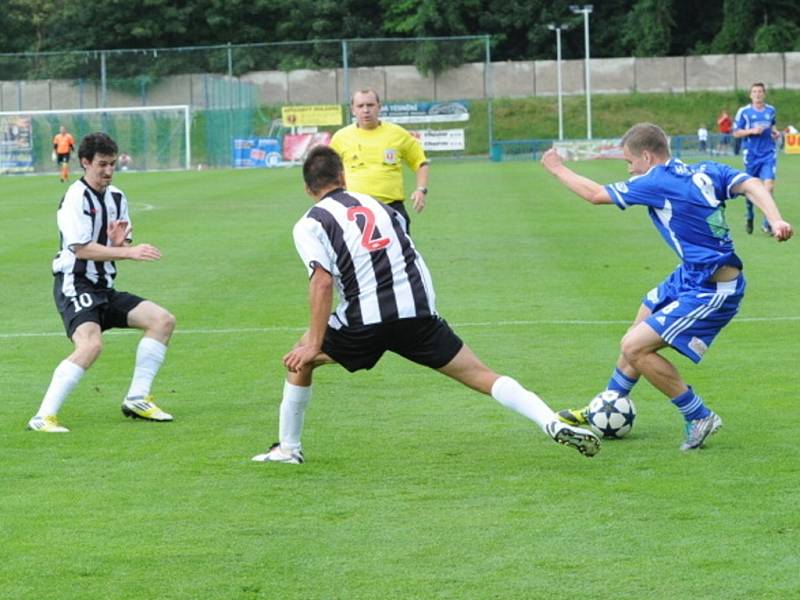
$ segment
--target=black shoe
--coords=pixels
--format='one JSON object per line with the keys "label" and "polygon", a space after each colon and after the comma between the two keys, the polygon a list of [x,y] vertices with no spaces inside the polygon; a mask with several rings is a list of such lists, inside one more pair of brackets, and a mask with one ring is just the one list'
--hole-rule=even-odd
{"label": "black shoe", "polygon": [[746,233],[748,234],[752,234],[754,226],[752,218],[748,218],[746,221]]}

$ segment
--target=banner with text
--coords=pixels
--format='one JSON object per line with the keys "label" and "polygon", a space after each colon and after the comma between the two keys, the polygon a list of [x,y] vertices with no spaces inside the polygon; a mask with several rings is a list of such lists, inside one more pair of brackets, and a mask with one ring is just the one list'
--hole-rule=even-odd
{"label": "banner with text", "polygon": [[437,102],[395,103],[382,105],[380,115],[380,119],[395,123],[426,123],[461,122],[469,120],[469,107],[467,101],[453,101],[449,102]]}
{"label": "banner with text", "polygon": [[286,161],[300,161],[304,160],[308,152],[314,147],[321,144],[328,145],[332,136],[330,132],[322,132],[314,134],[307,133],[305,134],[288,134],[283,137],[283,156]]}
{"label": "banner with text", "polygon": [[343,125],[342,108],[340,105],[309,105],[305,106],[286,106],[281,109],[283,126],[288,128],[310,126],[339,126]]}
{"label": "banner with text", "polygon": [[234,168],[270,167],[274,167],[279,165],[281,161],[281,149],[279,140],[272,138],[238,138],[233,140],[233,155],[232,160]]}
{"label": "banner with text", "polygon": [[423,148],[426,152],[445,151],[463,151],[465,148],[465,129],[443,129],[441,130],[421,130],[409,131],[413,136],[419,139],[422,144]]}
{"label": "banner with text", "polygon": [[554,141],[553,146],[558,152],[561,157],[567,160],[608,159],[623,159],[622,149],[620,145],[621,139],[615,139],[574,140],[564,141]]}
{"label": "banner with text", "polygon": [[785,139],[784,152],[787,154],[800,154],[800,134],[796,133],[789,133],[785,135]]}

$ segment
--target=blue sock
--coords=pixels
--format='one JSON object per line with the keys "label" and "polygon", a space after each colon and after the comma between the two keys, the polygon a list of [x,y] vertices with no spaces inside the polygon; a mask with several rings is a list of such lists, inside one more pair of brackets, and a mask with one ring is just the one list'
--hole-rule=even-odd
{"label": "blue sock", "polygon": [[701,397],[694,392],[690,385],[688,391],[670,400],[680,411],[687,422],[707,417],[711,412],[705,405]]}
{"label": "blue sock", "polygon": [[615,391],[624,396],[628,395],[640,378],[632,379],[625,375],[619,368],[616,367],[607,385],[607,389]]}

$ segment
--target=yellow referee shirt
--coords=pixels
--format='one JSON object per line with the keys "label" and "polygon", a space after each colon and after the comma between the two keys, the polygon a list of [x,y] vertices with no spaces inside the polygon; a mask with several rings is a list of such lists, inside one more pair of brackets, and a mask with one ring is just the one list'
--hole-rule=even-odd
{"label": "yellow referee shirt", "polygon": [[415,172],[421,165],[427,162],[421,143],[402,127],[392,123],[381,121],[377,127],[371,130],[359,128],[355,123],[340,129],[333,135],[330,145],[341,157],[344,165],[347,189],[356,192],[368,194],[385,203],[403,201],[405,197],[403,185],[402,168],[403,161]]}

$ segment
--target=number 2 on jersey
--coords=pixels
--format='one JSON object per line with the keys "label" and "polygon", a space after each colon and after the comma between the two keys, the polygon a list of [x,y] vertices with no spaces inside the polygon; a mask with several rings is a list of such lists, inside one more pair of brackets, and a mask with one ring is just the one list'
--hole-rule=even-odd
{"label": "number 2 on jersey", "polygon": [[361,246],[372,252],[383,249],[391,243],[391,239],[387,237],[383,237],[376,239],[372,239],[375,228],[375,216],[372,210],[364,206],[352,206],[348,208],[347,216],[349,220],[356,221],[358,215],[364,216],[365,222],[362,231]]}

